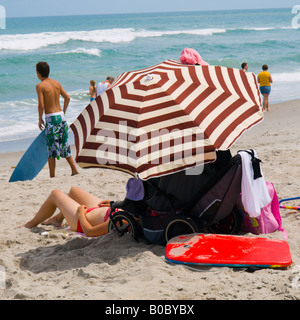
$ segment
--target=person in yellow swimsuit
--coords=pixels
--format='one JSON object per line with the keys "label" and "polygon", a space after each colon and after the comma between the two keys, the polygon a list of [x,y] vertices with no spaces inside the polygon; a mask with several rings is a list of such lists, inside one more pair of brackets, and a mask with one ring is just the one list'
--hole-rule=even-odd
{"label": "person in yellow swimsuit", "polygon": [[268,70],[268,66],[267,65],[263,65],[262,68],[263,71],[258,74],[258,82],[260,85],[260,91],[263,97],[263,111],[267,110],[268,112],[269,110],[269,95],[271,91],[271,83],[273,83],[273,81],[271,75],[267,70]]}

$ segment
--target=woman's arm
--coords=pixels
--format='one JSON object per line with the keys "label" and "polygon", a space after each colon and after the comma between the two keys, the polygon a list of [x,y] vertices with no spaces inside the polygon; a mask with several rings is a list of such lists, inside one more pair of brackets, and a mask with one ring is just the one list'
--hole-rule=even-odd
{"label": "woman's arm", "polygon": [[271,74],[269,78],[270,83],[273,83],[273,80]]}
{"label": "woman's arm", "polygon": [[83,205],[82,205],[78,208],[77,212],[78,214],[78,218],[80,222],[80,223],[85,235],[89,237],[95,237],[107,234],[108,232],[108,225],[109,221],[107,221],[99,225],[95,226],[93,226],[87,221],[86,216],[87,207]]}
{"label": "woman's arm", "polygon": [[97,205],[100,207],[110,207],[110,200],[103,200]]}

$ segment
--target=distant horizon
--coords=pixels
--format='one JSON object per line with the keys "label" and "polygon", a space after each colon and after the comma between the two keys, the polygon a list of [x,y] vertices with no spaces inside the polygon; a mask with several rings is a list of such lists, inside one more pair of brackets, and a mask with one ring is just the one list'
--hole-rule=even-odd
{"label": "distant horizon", "polygon": [[166,13],[177,13],[184,12],[188,13],[195,12],[201,12],[232,11],[245,11],[266,10],[279,10],[285,9],[287,10],[292,8],[288,7],[269,7],[267,8],[255,8],[233,9],[218,9],[196,10],[182,10],[170,11],[166,11],[138,12],[122,12],[116,13],[118,12],[112,13],[96,13],[68,14],[44,15],[20,16],[6,16],[7,19],[14,18],[38,18],[48,17],[81,16],[85,16],[106,15],[124,15],[145,14]]}

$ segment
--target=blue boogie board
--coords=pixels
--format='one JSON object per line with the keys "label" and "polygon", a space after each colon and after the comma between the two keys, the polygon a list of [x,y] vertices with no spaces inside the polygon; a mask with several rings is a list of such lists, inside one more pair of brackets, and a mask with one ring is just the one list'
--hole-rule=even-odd
{"label": "blue boogie board", "polygon": [[21,181],[30,180],[34,179],[36,176],[42,169],[48,161],[48,156],[46,142],[46,136],[44,131],[42,131],[29,147],[17,165],[10,178],[9,182]]}

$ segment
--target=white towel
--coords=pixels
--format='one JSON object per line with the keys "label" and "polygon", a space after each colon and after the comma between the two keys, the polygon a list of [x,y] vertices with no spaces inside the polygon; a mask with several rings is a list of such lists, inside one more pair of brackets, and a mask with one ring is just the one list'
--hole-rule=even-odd
{"label": "white towel", "polygon": [[[241,157],[242,161],[242,180],[241,184],[242,202],[244,209],[249,215],[251,217],[258,217],[261,213],[261,209],[270,203],[271,199],[269,194],[264,176],[261,177],[254,180],[253,177],[254,174],[251,159],[251,155],[246,152],[240,151],[239,153]],[[254,152],[254,156],[257,157],[255,150]]]}

